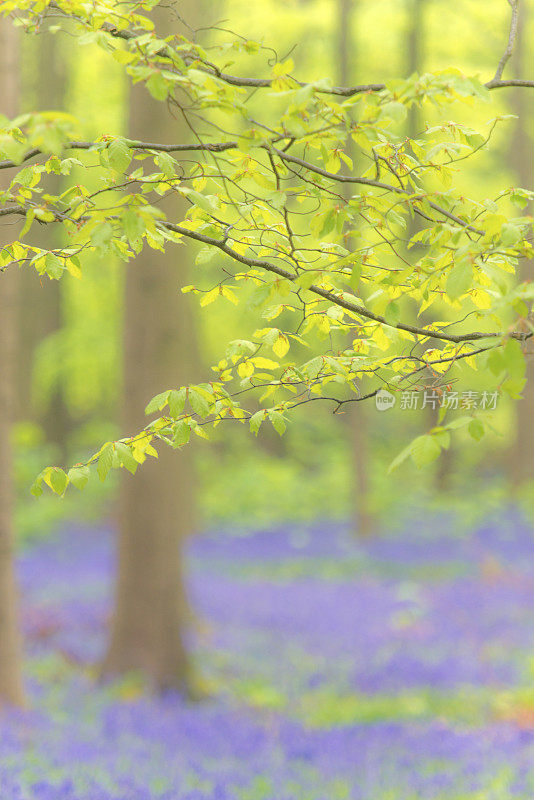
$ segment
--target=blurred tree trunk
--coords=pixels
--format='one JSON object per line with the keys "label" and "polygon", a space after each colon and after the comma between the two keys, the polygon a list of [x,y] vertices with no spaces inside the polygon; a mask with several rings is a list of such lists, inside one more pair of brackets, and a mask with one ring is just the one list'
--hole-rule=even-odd
{"label": "blurred tree trunk", "polygon": [[[509,479],[513,490],[520,489],[523,484],[534,479],[534,364],[531,356],[527,361],[527,383],[516,406],[516,435],[508,456],[508,465]],[[519,88],[514,94],[513,111],[517,116],[512,147],[509,148],[510,164],[515,174],[515,179],[522,188],[534,189],[534,170],[532,160],[532,140],[529,134],[529,126],[532,122],[532,99],[524,96]],[[528,52],[526,46],[527,4],[522,4],[514,57],[516,78],[524,78],[527,72],[526,65]],[[534,260],[521,263],[518,279],[523,280],[533,275]],[[532,213],[532,207],[527,212]]]}
{"label": "blurred tree trunk", "polygon": [[[22,676],[22,646],[18,624],[17,597],[14,570],[13,493],[11,446],[10,442],[11,428],[15,404],[16,318],[18,287],[18,265],[10,265],[0,275],[0,505],[0,704],[24,705],[24,694]],[[0,113],[10,117],[16,116],[18,103],[18,74],[19,60],[17,31],[9,19],[0,19]],[[13,231],[13,225],[4,223],[0,231],[0,247],[10,242]],[[10,180],[10,171],[4,171],[0,178],[0,188],[5,188]]]}
{"label": "blurred tree trunk", "polygon": [[[350,429],[350,445],[352,461],[352,481],[354,504],[352,515],[352,523],[355,535],[363,537],[370,536],[376,527],[370,507],[369,466],[370,462],[369,433],[369,414],[363,403],[354,403],[348,418]],[[356,4],[354,0],[337,0],[337,26],[335,62],[338,66],[337,79],[340,85],[349,85],[352,81],[354,44],[351,39],[351,29]],[[351,196],[349,185],[345,184],[343,189],[346,198]],[[354,150],[348,142],[349,155],[354,158]]]}
{"label": "blurred tree trunk", "polygon": [[[408,17],[409,21],[406,39],[406,75],[409,76],[415,73],[421,74],[424,70],[425,19],[424,8],[426,0],[408,0]],[[443,450],[436,464],[436,470],[434,474],[434,489],[438,492],[443,492],[449,489],[453,466],[452,452],[450,448]],[[421,109],[414,105],[408,112],[408,126],[407,134],[410,139],[415,139],[422,133],[423,123]],[[425,424],[427,428],[432,428],[438,423],[439,407],[434,409],[429,405],[425,410],[426,417]],[[414,216],[410,221],[407,234],[410,239],[420,227],[418,218]],[[429,318],[423,314],[420,322],[424,324],[429,322]],[[418,248],[414,247],[408,252],[412,254],[418,254]]]}
{"label": "blurred tree trunk", "polygon": [[[20,366],[18,380],[18,394],[20,401],[17,414],[19,419],[35,419],[41,424],[47,441],[57,445],[60,460],[66,461],[66,446],[70,420],[60,383],[55,386],[44,407],[36,408],[32,396],[33,378],[39,346],[46,338],[62,328],[62,282],[39,277],[35,270],[21,272],[21,296],[24,300],[19,309],[19,333],[18,362]],[[33,43],[36,49],[36,74],[32,86],[28,87],[32,96],[32,110],[58,111],[63,109],[66,83],[65,66],[59,38],[44,29]],[[34,237],[35,244],[46,249],[52,249],[61,245],[61,231],[55,226],[37,226]],[[49,175],[46,179],[46,190],[53,194],[60,193],[61,176]]]}
{"label": "blurred tree trunk", "polygon": [[337,0],[337,50],[338,80],[340,86],[348,86],[351,80],[352,66],[351,51],[352,53],[351,30],[355,0]]}
{"label": "blurred tree trunk", "polygon": [[[406,73],[407,77],[416,72],[421,72],[424,60],[423,51],[424,42],[423,29],[423,8],[425,0],[408,0],[408,12],[409,24],[406,39]],[[408,121],[408,137],[415,138],[421,131],[421,113],[419,107],[413,105],[409,112]]]}
{"label": "blurred tree trunk", "polygon": [[[149,458],[135,476],[124,474],[121,488],[118,578],[111,638],[102,673],[111,677],[134,669],[144,674],[157,690],[174,688],[192,694],[191,668],[184,641],[184,634],[189,615],[183,580],[182,551],[184,540],[192,531],[194,522],[194,481],[191,446],[179,452],[162,445],[157,460]],[[182,385],[191,377],[190,360],[194,345],[194,335],[185,298],[179,288],[187,282],[189,252],[183,247],[168,248],[165,254],[146,248],[126,270],[123,423],[125,432],[134,432],[144,424],[143,409],[150,398],[163,389]],[[179,114],[171,115],[167,104],[153,100],[143,87],[132,87],[130,102],[130,136],[155,141],[186,141],[190,134]],[[169,199],[163,207],[169,218],[180,219],[184,212],[182,199]],[[160,10],[155,24],[166,33],[176,29],[176,22]],[[190,25],[195,5],[191,1],[180,5],[180,12]]]}

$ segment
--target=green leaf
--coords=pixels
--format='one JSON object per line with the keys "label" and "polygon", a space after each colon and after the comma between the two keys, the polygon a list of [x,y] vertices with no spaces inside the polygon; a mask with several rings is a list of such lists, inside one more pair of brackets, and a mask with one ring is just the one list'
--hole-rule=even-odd
{"label": "green leaf", "polygon": [[167,81],[163,76],[160,71],[156,71],[147,79],[146,85],[150,93],[157,101],[166,101],[169,89],[169,85]]}
{"label": "green leaf", "polygon": [[58,467],[54,467],[50,469],[47,481],[54,492],[59,495],[63,495],[68,485],[68,478],[64,470]]}
{"label": "green leaf", "polygon": [[54,253],[48,252],[45,257],[45,267],[47,273],[51,279],[60,279],[62,276],[64,270],[63,265],[58,257]]}
{"label": "green leaf", "polygon": [[103,482],[111,469],[113,464],[114,450],[112,443],[107,443],[100,452],[97,464],[97,472],[101,480]]}
{"label": "green leaf", "polygon": [[296,283],[303,288],[308,289],[320,278],[322,272],[315,270],[306,270],[299,274],[299,275],[295,282]]}
{"label": "green leaf", "polygon": [[192,387],[189,390],[188,397],[191,407],[196,414],[203,418],[209,415],[210,411],[210,405],[204,396]]}
{"label": "green leaf", "polygon": [[484,436],[485,431],[484,426],[481,420],[477,418],[473,418],[468,427],[468,431],[472,438],[478,441]]}
{"label": "green leaf", "polygon": [[440,444],[434,436],[428,434],[416,438],[411,445],[411,455],[412,459],[418,468],[428,465],[432,462],[439,456],[441,449]]}
{"label": "green leaf", "polygon": [[280,436],[285,432],[286,428],[286,424],[283,416],[280,412],[276,411],[269,411],[268,414],[270,420],[273,427]]}
{"label": "green leaf", "polygon": [[463,417],[458,417],[448,423],[445,427],[450,430],[455,430],[465,426],[469,424],[473,417],[467,416],[461,416]]}
{"label": "green leaf", "polygon": [[42,483],[43,481],[43,473],[40,473],[40,475],[36,477],[30,489],[31,494],[36,497],[40,497],[43,493]]}
{"label": "green leaf", "polygon": [[392,472],[396,469],[410,456],[412,448],[412,443],[411,443],[403,449],[393,460],[390,464],[388,469],[388,473]]}
{"label": "green leaf", "polygon": [[472,264],[466,260],[462,260],[453,267],[448,276],[446,284],[446,290],[447,294],[451,300],[455,300],[466,293],[471,286],[473,271]]}
{"label": "green leaf", "polygon": [[249,421],[250,429],[256,436],[265,417],[265,412],[262,408],[261,410],[257,412],[252,415]]}
{"label": "green leaf", "polygon": [[384,314],[386,321],[390,326],[395,327],[399,321],[400,317],[401,310],[399,304],[395,301],[390,301],[386,307]]}
{"label": "green leaf", "polygon": [[439,445],[441,449],[447,449],[450,445],[450,439],[451,439],[449,430],[446,429],[446,427],[437,427],[433,429],[432,435],[433,437]]}
{"label": "green leaf", "polygon": [[186,389],[183,388],[179,390],[173,390],[169,392],[168,399],[169,412],[170,416],[175,418],[181,415],[184,411],[186,398]]}
{"label": "green leaf", "polygon": [[134,208],[128,208],[123,215],[122,219],[124,231],[129,241],[136,241],[142,237],[146,230],[146,223],[139,213],[138,214]]}
{"label": "green leaf", "polygon": [[511,247],[518,243],[521,239],[521,227],[518,225],[510,223],[506,223],[502,225],[501,234],[501,239],[503,244],[507,247]]}
{"label": "green leaf", "polygon": [[35,218],[35,211],[31,208],[26,214],[25,222],[20,232],[20,238],[22,239],[24,235],[28,232]]}
{"label": "green leaf", "polygon": [[504,371],[505,367],[503,355],[500,350],[495,349],[490,352],[487,360],[487,364],[489,368],[493,375],[497,377]]}
{"label": "green leaf", "polygon": [[96,247],[103,252],[105,252],[109,249],[109,245],[113,234],[113,227],[109,222],[105,222],[96,226],[91,233],[91,243]]}
{"label": "green leaf", "polygon": [[362,264],[361,260],[355,262],[352,268],[351,275],[349,280],[350,288],[357,289],[361,279],[362,271]]}
{"label": "green leaf", "polygon": [[198,253],[195,259],[195,265],[203,265],[208,263],[212,261],[214,257],[217,253],[217,250],[213,247],[203,247]]}
{"label": "green leaf", "polygon": [[170,390],[166,390],[153,397],[149,402],[145,408],[145,413],[146,415],[162,410],[167,403],[170,392]]}
{"label": "green leaf", "polygon": [[513,399],[519,399],[526,383],[526,379],[522,378],[515,379],[510,377],[504,380],[501,385],[502,390],[509,394]]}
{"label": "green leaf", "polygon": [[179,447],[185,444],[189,441],[191,434],[191,430],[190,426],[186,420],[179,420],[175,425],[173,431],[173,443],[174,447]]}
{"label": "green leaf", "polygon": [[117,453],[120,464],[133,474],[137,471],[138,463],[134,457],[132,452],[132,448],[124,442],[119,442],[121,441],[115,443],[115,452]]}
{"label": "green leaf", "polygon": [[280,358],[286,355],[290,347],[289,341],[285,335],[281,331],[272,346],[273,352]]}
{"label": "green leaf", "polygon": [[77,488],[81,490],[84,488],[88,481],[90,473],[89,467],[85,465],[81,465],[70,468],[68,472],[68,476],[69,482],[73,484]]}
{"label": "green leaf", "polygon": [[406,119],[407,113],[407,109],[405,105],[399,102],[391,101],[382,106],[381,111],[382,116],[393,121],[393,122],[398,123],[402,122]]}
{"label": "green leaf", "polygon": [[523,352],[520,344],[516,339],[509,338],[506,343],[502,351],[503,360],[504,366],[511,378],[515,380],[521,379],[525,376],[526,364]]}
{"label": "green leaf", "polygon": [[217,204],[213,198],[204,195],[196,191],[190,190],[188,189],[187,191],[183,190],[187,197],[189,199],[197,206],[211,215],[216,211],[218,207]]}
{"label": "green leaf", "polygon": [[108,157],[110,165],[113,169],[120,173],[124,173],[130,164],[132,157],[132,152],[126,140],[122,138],[117,138],[111,141],[107,149]]}
{"label": "green leaf", "polygon": [[157,165],[165,175],[171,177],[175,175],[176,171],[176,163],[170,154],[163,152],[159,152],[155,159],[155,162]]}

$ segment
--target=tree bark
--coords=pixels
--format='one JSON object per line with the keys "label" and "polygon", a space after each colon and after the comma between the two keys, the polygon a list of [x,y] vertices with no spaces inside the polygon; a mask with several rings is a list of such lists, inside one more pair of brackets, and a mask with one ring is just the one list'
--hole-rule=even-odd
{"label": "tree bark", "polygon": [[[194,481],[191,446],[177,452],[163,445],[156,460],[149,458],[135,476],[125,475],[121,486],[118,579],[110,645],[103,664],[103,675],[112,676],[133,670],[141,672],[157,690],[178,689],[189,695],[193,692],[192,673],[184,639],[189,613],[183,579],[182,549],[184,540],[192,531],[194,523]],[[180,294],[180,286],[187,282],[189,254],[185,246],[161,253],[146,248],[127,268],[125,313],[123,425],[126,432],[134,432],[144,424],[143,409],[150,398],[163,389],[182,385],[191,378],[190,354],[194,352],[194,335],[185,297]],[[173,117],[165,103],[154,101],[142,87],[134,87],[131,92],[130,135],[135,138],[163,141],[186,141],[189,132],[181,119]],[[164,207],[169,218],[180,219],[184,212],[182,199],[170,199]],[[158,11],[157,27],[166,32],[177,27],[174,19],[163,18],[167,11]],[[192,3],[180,5],[180,11],[191,25]]]}
{"label": "tree bark", "polygon": [[[527,360],[527,382],[522,394],[522,398],[517,402],[515,438],[508,454],[508,470],[512,491],[519,490],[525,483],[534,481],[534,361],[531,355]],[[529,135],[529,112],[532,107],[531,100],[523,95],[520,90],[516,90],[513,103],[513,111],[518,117],[515,127],[513,145],[509,150],[511,165],[517,180],[522,188],[530,189],[534,188],[534,171],[532,163],[532,141]],[[522,3],[514,56],[515,68],[515,77],[522,78],[526,73],[527,50],[525,46],[525,37],[527,18],[527,5]],[[523,280],[532,275],[533,259],[521,265],[518,277]],[[531,207],[527,213],[533,213]]]}
{"label": "tree bark", "polygon": [[[0,275],[0,505],[0,705],[24,705],[24,693],[22,675],[22,644],[18,625],[17,592],[15,584],[14,564],[13,497],[11,438],[11,425],[15,404],[15,363],[18,266],[10,265]],[[9,117],[16,116],[18,94],[18,35],[10,20],[0,18],[0,112]],[[0,248],[11,241],[13,227],[5,223],[0,230]],[[0,178],[5,186],[10,179],[5,173]]]}
{"label": "tree bark", "polygon": [[[18,354],[19,372],[17,384],[18,393],[17,418],[36,420],[42,427],[47,441],[57,445],[59,461],[66,463],[67,438],[71,425],[71,421],[60,382],[55,386],[45,404],[37,405],[34,400],[33,379],[39,345],[49,336],[58,331],[62,325],[62,282],[39,277],[35,270],[25,270],[21,272],[21,296],[25,299],[19,310],[19,341]],[[32,97],[32,108],[45,111],[58,111],[63,109],[66,83],[65,67],[60,39],[44,29],[33,43],[36,49],[36,76],[31,86],[26,87]],[[37,226],[34,232],[35,245],[49,249],[60,246],[62,233],[56,226]],[[61,176],[49,175],[46,179],[46,188],[52,195],[60,192]]]}
{"label": "tree bark", "polygon": [[[406,76],[424,71],[425,53],[424,47],[425,41],[424,35],[425,29],[424,0],[409,0],[408,4],[409,12],[409,25],[406,37]],[[453,455],[451,447],[443,450],[436,464],[435,471],[433,476],[435,492],[439,494],[449,491],[453,469]],[[422,133],[423,124],[421,110],[418,106],[414,106],[408,110],[407,134],[410,139],[415,139]],[[431,428],[438,424],[439,412],[439,406],[434,410],[430,404],[425,410],[426,418],[425,423],[427,428]],[[410,221],[408,232],[408,237],[412,237],[420,228],[420,220],[414,216]],[[427,316],[423,314],[421,318],[426,325],[429,321]],[[410,252],[413,254],[418,252],[418,248],[414,247]],[[428,371],[427,377],[432,377],[432,373]]]}
{"label": "tree bark", "polygon": [[[355,403],[348,416],[352,469],[352,482],[354,505],[352,511],[352,525],[356,536],[367,537],[373,533],[375,524],[370,508],[369,461],[369,416],[362,404]],[[341,85],[349,85],[353,79],[353,68],[355,47],[351,39],[351,31],[353,16],[355,9],[355,0],[337,0],[337,25],[335,61],[338,67],[337,82]],[[351,194],[349,186],[344,185],[344,194],[347,199]],[[350,141],[348,145],[349,155],[354,158],[355,154]]]}

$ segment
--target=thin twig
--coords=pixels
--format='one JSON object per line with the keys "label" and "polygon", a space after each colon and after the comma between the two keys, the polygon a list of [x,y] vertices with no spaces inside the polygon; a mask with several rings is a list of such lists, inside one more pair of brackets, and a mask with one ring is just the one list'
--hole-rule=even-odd
{"label": "thin twig", "polygon": [[[483,85],[489,90],[513,86],[528,88],[534,88],[534,80],[501,81],[501,77],[505,66],[512,54],[515,41],[517,35],[519,11],[519,0],[508,0],[512,10],[512,17],[507,47],[499,63],[494,77]],[[229,85],[254,89],[272,87],[272,78],[255,78],[232,75],[221,71],[213,64],[204,62],[197,56],[189,56],[185,55],[184,59],[187,64],[194,64],[196,68],[216,77]],[[370,83],[361,85],[345,87],[340,86],[327,88],[322,86],[316,88],[317,93],[349,98],[355,95],[382,91],[386,89],[386,85],[382,83]],[[137,38],[138,32],[126,29],[118,29],[113,23],[104,22],[100,28],[112,37],[128,41]],[[78,15],[67,12],[54,0],[50,1],[49,8],[53,9],[63,16],[75,19],[82,24],[87,24],[87,20]],[[172,47],[165,46],[153,55],[171,59],[173,55]],[[292,77],[295,84],[301,87],[308,86],[309,82],[298,80]]]}
{"label": "thin twig", "polygon": [[505,67],[513,52],[514,46],[518,31],[519,11],[519,0],[508,0],[512,10],[509,36],[506,48],[498,64],[494,77],[490,83],[497,81],[500,81]]}

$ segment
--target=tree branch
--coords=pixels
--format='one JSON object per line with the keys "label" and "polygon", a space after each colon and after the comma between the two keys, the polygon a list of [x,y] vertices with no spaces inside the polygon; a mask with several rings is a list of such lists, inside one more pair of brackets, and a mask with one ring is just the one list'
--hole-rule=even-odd
{"label": "tree branch", "polygon": [[[351,183],[365,185],[404,195],[411,196],[410,192],[404,188],[386,184],[376,180],[367,178],[331,173],[300,158],[283,151],[277,149],[273,147],[272,150],[284,161],[297,164],[310,171],[314,172],[334,181],[344,183]],[[479,235],[484,235],[484,232],[473,227],[463,220],[450,212],[431,201],[426,199],[432,209],[465,228]],[[413,210],[428,219],[425,215],[416,208]]]}
{"label": "tree branch", "polygon": [[[381,324],[427,338],[457,343],[475,341],[483,339],[508,336],[521,341],[531,338],[534,334],[523,332],[473,332],[466,334],[453,334],[420,327],[399,322],[393,325],[387,321],[385,317],[374,313],[360,304],[356,303],[319,286],[312,284],[308,289],[313,293],[348,311],[359,315]],[[220,240],[168,221],[158,220],[157,225],[196,241],[215,247],[236,261],[252,268],[259,268],[277,275],[292,282],[296,280],[298,275],[268,261],[247,256],[241,254],[229,246],[226,239]],[[29,209],[21,206],[7,206],[0,209],[0,217],[11,215],[24,215]],[[65,217],[56,213],[55,221],[65,222]],[[76,222],[84,221],[83,217]],[[46,220],[43,224],[49,224]]]}
{"label": "tree branch", "polygon": [[[457,343],[475,341],[488,338],[502,337],[507,335],[520,341],[528,340],[534,334],[521,332],[513,332],[508,334],[504,332],[474,332],[466,334],[451,334],[398,322],[394,326],[383,317],[374,313],[360,304],[356,303],[312,283],[308,290],[346,310],[381,324],[427,338]],[[158,221],[158,225],[172,231],[210,246],[216,247],[234,260],[252,268],[259,268],[275,274],[288,280],[295,281],[298,276],[290,271],[264,260],[246,256],[239,253],[230,247],[225,240],[219,240],[168,221]]]}
{"label": "tree branch", "polygon": [[[274,147],[272,143],[258,145],[268,153],[273,152],[282,160],[288,163],[292,163],[335,182],[357,184],[381,189],[410,197],[412,193],[401,187],[388,184],[369,178],[332,173],[305,160]],[[132,149],[165,152],[197,152],[202,151],[219,153],[238,148],[239,144],[235,141],[201,144],[171,144],[149,143],[136,140],[124,140]],[[426,198],[429,205],[433,210],[468,230],[478,235],[484,235],[484,231],[476,228],[452,213]],[[65,149],[75,149],[88,150],[102,146],[101,142],[79,141],[72,141],[65,144]],[[37,148],[33,148],[25,154],[21,162],[25,162],[36,156],[44,153]],[[0,169],[14,168],[21,165],[11,160],[0,161]],[[413,211],[427,220],[433,221],[418,208],[414,206]]]}
{"label": "tree branch", "polygon": [[534,80],[513,79],[505,80],[497,80],[493,79],[484,85],[489,89],[512,87],[534,88]]}
{"label": "tree branch", "polygon": [[496,88],[494,82],[500,82],[504,69],[507,63],[512,55],[518,30],[519,10],[519,0],[508,0],[512,10],[510,27],[508,40],[506,48],[499,62],[494,76],[490,84],[494,84],[491,88]]}
{"label": "tree branch", "polygon": [[[232,149],[236,149],[238,145],[237,141],[232,141],[220,143],[194,144],[167,144],[144,142],[137,140],[133,140],[125,139],[126,143],[133,149],[146,150],[152,150],[162,152],[196,152],[200,151],[217,152],[222,152]],[[65,143],[64,149],[71,149],[88,150],[100,147],[104,150],[107,145],[106,141],[70,141]],[[20,163],[8,159],[0,162],[0,169],[7,169],[16,167],[34,157],[47,154],[38,148],[33,148],[25,154]]]}
{"label": "tree branch", "polygon": [[[512,8],[512,19],[507,47],[499,63],[494,77],[483,85],[489,90],[511,86],[534,88],[534,81],[501,81],[503,70],[513,51],[513,47],[517,33],[519,7],[519,0],[508,0]],[[186,63],[196,63],[199,69],[218,78],[227,84],[239,87],[256,89],[272,87],[273,80],[269,78],[258,78],[242,77],[223,72],[214,65],[203,62],[197,57],[185,57]],[[317,93],[349,98],[362,93],[383,91],[388,87],[383,83],[371,83],[346,87],[316,88]],[[100,28],[112,37],[128,41],[136,39],[139,34],[127,29],[119,29],[110,22],[104,22]],[[87,21],[78,15],[67,13],[58,3],[51,1],[48,7],[58,11],[62,16],[74,19],[85,25]],[[153,55],[172,59],[173,53],[172,48],[165,46]],[[310,86],[310,82],[302,81],[292,78],[298,87]]]}

